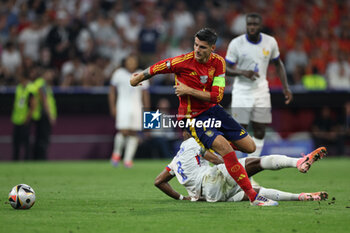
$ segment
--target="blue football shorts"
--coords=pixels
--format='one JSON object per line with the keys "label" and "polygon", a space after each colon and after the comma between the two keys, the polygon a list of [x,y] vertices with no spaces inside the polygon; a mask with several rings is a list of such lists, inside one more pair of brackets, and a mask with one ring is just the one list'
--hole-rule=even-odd
{"label": "blue football shorts", "polygon": [[[232,116],[225,111],[220,105],[215,105],[206,111],[197,116],[192,119],[186,119],[187,121],[191,120],[196,122],[193,124],[189,124],[189,128],[186,128],[201,146],[206,148],[211,149],[213,142],[218,135],[222,135],[228,140],[232,142],[236,141],[243,138],[247,136],[248,134],[244,128],[240,124],[234,120]],[[197,123],[201,121],[203,123]]]}

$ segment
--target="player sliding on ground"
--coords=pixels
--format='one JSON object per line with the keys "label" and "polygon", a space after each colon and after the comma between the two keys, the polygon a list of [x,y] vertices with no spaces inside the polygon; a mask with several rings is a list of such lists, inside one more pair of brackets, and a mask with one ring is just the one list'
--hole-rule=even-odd
{"label": "player sliding on ground", "polygon": [[[228,173],[221,157],[215,155],[208,151],[204,151],[192,137],[188,133],[184,132],[184,142],[182,143],[178,152],[171,162],[158,176],[155,180],[155,185],[162,191],[169,196],[175,199],[196,201],[203,200],[210,202],[225,201],[240,201],[249,200],[247,196]],[[260,158],[243,158],[238,160],[245,168],[249,177],[254,175],[263,170],[276,170],[284,168],[297,168],[300,172],[305,173],[309,170],[313,162],[317,161],[327,154],[326,148],[320,147],[302,158],[292,158],[282,155],[274,155],[264,156]],[[327,192],[303,193],[291,193],[278,190],[261,187],[254,188],[261,198],[265,197],[270,199],[270,205],[278,205],[278,201],[315,201],[326,200],[328,196]],[[184,197],[173,189],[169,182],[175,175],[179,182],[185,187],[189,196]],[[208,161],[218,165],[211,167]]]}
{"label": "player sliding on ground", "polygon": [[246,193],[252,205],[269,205],[274,204],[265,198],[258,196],[256,191],[253,189],[247,174],[244,168],[239,162],[234,151],[228,141],[233,143],[236,148],[246,153],[251,153],[255,151],[256,147],[254,142],[244,129],[219,105],[223,97],[225,82],[226,63],[222,57],[214,53],[217,36],[213,29],[204,28],[196,33],[194,39],[194,51],[173,58],[169,58],[159,62],[148,68],[142,72],[133,74],[130,80],[131,86],[137,86],[143,81],[149,79],[157,74],[170,73],[175,73],[175,93],[179,97],[178,120],[194,120],[200,122],[204,122],[208,120],[215,120],[221,122],[221,127],[201,127],[197,125],[187,127],[187,129],[200,145],[205,148],[212,149],[223,157],[223,160],[229,174]]}

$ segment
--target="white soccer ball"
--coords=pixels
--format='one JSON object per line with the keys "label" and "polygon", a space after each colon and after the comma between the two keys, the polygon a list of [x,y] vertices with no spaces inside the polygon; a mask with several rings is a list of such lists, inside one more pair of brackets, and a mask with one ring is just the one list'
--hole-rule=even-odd
{"label": "white soccer ball", "polygon": [[36,197],[35,195],[35,191],[28,185],[24,184],[19,184],[12,188],[12,189],[9,194],[9,201],[11,205],[14,209],[29,209],[34,205]]}

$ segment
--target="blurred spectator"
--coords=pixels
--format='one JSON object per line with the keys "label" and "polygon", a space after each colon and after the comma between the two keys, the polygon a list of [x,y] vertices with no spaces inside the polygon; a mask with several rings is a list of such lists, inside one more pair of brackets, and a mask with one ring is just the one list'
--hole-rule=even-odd
{"label": "blurred spectator", "polygon": [[52,62],[50,49],[47,47],[42,47],[40,50],[40,55],[39,60],[38,62],[41,67],[46,68],[54,68]]}
{"label": "blurred spectator", "polygon": [[17,50],[12,42],[7,42],[1,55],[1,64],[4,77],[4,81],[6,85],[12,85],[16,84],[19,80],[17,80],[21,65],[22,59],[19,51]]}
{"label": "blurred spectator", "polygon": [[38,61],[40,56],[40,52],[39,51],[40,47],[40,43],[42,42],[46,35],[44,30],[42,30],[40,25],[40,21],[36,20],[34,20],[30,25],[30,26],[26,28],[19,34],[19,38],[20,48],[23,55],[30,58],[34,61]]}
{"label": "blurred spectator", "polygon": [[1,1],[0,4],[0,42],[3,44],[7,42],[9,40],[10,30],[12,26],[18,25],[18,18],[14,11],[12,9],[14,2],[15,1]]}
{"label": "blurred spectator", "polygon": [[85,66],[74,52],[71,51],[71,59],[67,61],[63,64],[61,74],[62,72],[61,79],[61,85],[62,87],[75,86],[81,86],[83,82],[83,78],[85,67]]}
{"label": "blurred spectator", "polygon": [[46,38],[46,47],[50,48],[52,63],[56,68],[60,69],[63,63],[68,60],[69,56],[69,52],[73,47],[73,42],[75,38],[73,38],[72,31],[69,24],[70,22],[70,17],[66,11],[61,10],[57,12],[55,21],[55,25],[50,29]]}
{"label": "blurred spectator", "polygon": [[136,20],[137,22],[139,19],[140,15],[135,12],[135,13],[128,14],[123,8],[123,1],[117,1],[117,2],[114,6],[113,10],[112,10],[114,17],[114,19],[113,19],[116,26],[119,31],[120,35],[125,41],[126,37],[125,33],[127,33],[129,26],[130,28],[130,23],[132,19]]}
{"label": "blurred spectator", "polygon": [[193,49],[193,39],[191,38],[183,38],[179,41],[179,45],[177,46],[169,46],[167,52],[166,57],[173,57],[188,53],[189,51],[190,53]]}
{"label": "blurred spectator", "polygon": [[103,71],[99,65],[101,62],[102,57],[95,57],[97,58],[93,59],[87,63],[85,68],[84,71],[82,81],[82,86],[84,87],[103,86],[105,81],[105,77],[103,73]]}
{"label": "blurred spectator", "polygon": [[295,47],[288,51],[286,55],[285,62],[286,60],[286,69],[288,80],[293,84],[297,83],[298,78],[296,77],[295,77],[300,69],[304,69],[307,65],[308,63],[308,59],[307,55],[302,46],[302,44],[300,40],[295,43]]}
{"label": "blurred spectator", "polygon": [[218,35],[224,36],[226,31],[227,26],[225,21],[225,17],[221,17],[225,14],[225,10],[227,10],[222,6],[225,6],[225,3],[218,1],[206,1],[210,4],[207,5],[207,9],[209,12],[207,23],[207,25],[206,27],[214,28]]}
{"label": "blurred spectator", "polygon": [[[135,48],[137,46],[139,34],[141,30],[142,27],[141,22],[141,16],[134,11],[132,11],[128,14],[124,13],[126,12],[116,14],[114,21],[121,34],[124,39],[123,40],[127,47]],[[135,52],[137,51],[132,51]]]}
{"label": "blurred spectator", "polygon": [[205,28],[207,25],[208,18],[206,12],[205,12],[201,10],[196,12],[194,18],[195,16],[195,25],[193,26],[193,30],[191,34],[188,35],[192,35],[196,33],[195,32],[199,31],[201,28]]}
{"label": "blurred spectator", "polygon": [[30,0],[26,2],[26,3],[28,7],[28,17],[32,20],[36,18],[40,15],[44,14],[46,10],[46,2],[48,1],[42,0]]}
{"label": "blurred spectator", "polygon": [[350,65],[346,57],[344,52],[339,52],[338,54],[338,58],[334,61],[328,64],[326,74],[327,80],[328,78],[329,88],[333,89],[337,89],[350,90]]}
{"label": "blurred spectator", "polygon": [[230,30],[233,35],[236,36],[243,34],[246,32],[246,16],[243,12],[241,13],[240,13],[232,20]]}
{"label": "blurred spectator", "polygon": [[194,28],[195,22],[192,13],[188,11],[186,3],[184,1],[180,0],[175,2],[175,8],[173,12],[172,13],[172,20],[173,26],[172,24],[173,30],[173,36],[175,40],[178,40],[188,35],[191,33],[193,26]]}
{"label": "blurred spectator", "polygon": [[155,28],[154,23],[154,18],[152,13],[150,11],[145,18],[145,21],[143,27],[140,32],[138,40],[139,41],[140,63],[140,67],[144,68],[151,64],[155,61],[158,48],[158,40],[160,35],[157,29]]}
{"label": "blurred spectator", "polygon": [[33,84],[30,83],[28,74],[26,73],[21,74],[19,79],[19,83],[16,88],[14,103],[11,120],[14,125],[12,142],[13,148],[13,160],[20,160],[20,154],[22,147],[24,150],[24,159],[26,160],[30,159],[30,125],[33,112],[36,106],[36,101],[34,97],[33,88]]}
{"label": "blurred spectator", "polygon": [[96,57],[95,45],[92,33],[91,32],[85,25],[81,25],[81,29],[78,34],[77,37],[75,45],[80,56],[80,60],[83,62],[87,62],[93,58],[95,55]]}
{"label": "blurred spectator", "polygon": [[110,18],[106,12],[101,12],[99,15],[97,20],[91,23],[90,23],[89,27],[92,33],[96,43],[97,48],[97,55],[105,57],[109,59],[112,59],[115,51],[120,45],[121,47],[121,40],[119,36],[116,31],[116,29],[113,25],[113,21],[111,17]]}
{"label": "blurred spectator", "polygon": [[341,155],[343,152],[343,148],[342,150],[343,144],[341,138],[340,127],[341,127],[339,119],[338,119],[333,115],[331,110],[329,106],[324,106],[317,115],[313,123],[311,132],[314,142],[316,148],[321,146],[325,146],[331,151],[337,155]]}

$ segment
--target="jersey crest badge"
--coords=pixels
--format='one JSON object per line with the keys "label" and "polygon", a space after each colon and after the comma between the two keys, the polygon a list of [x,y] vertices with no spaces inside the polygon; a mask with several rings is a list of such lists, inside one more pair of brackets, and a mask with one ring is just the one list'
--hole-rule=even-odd
{"label": "jersey crest badge", "polygon": [[214,134],[215,133],[211,130],[206,131],[205,133],[208,137],[212,137]]}
{"label": "jersey crest badge", "polygon": [[211,66],[208,70],[209,79],[210,77],[212,79],[214,75],[215,71],[215,68]]}
{"label": "jersey crest badge", "polygon": [[268,56],[270,52],[269,50],[265,50],[265,48],[263,48],[263,54],[264,56]]}
{"label": "jersey crest badge", "polygon": [[205,75],[201,76],[200,77],[201,84],[202,83],[204,84],[207,83],[208,77],[207,75],[203,76]]}

